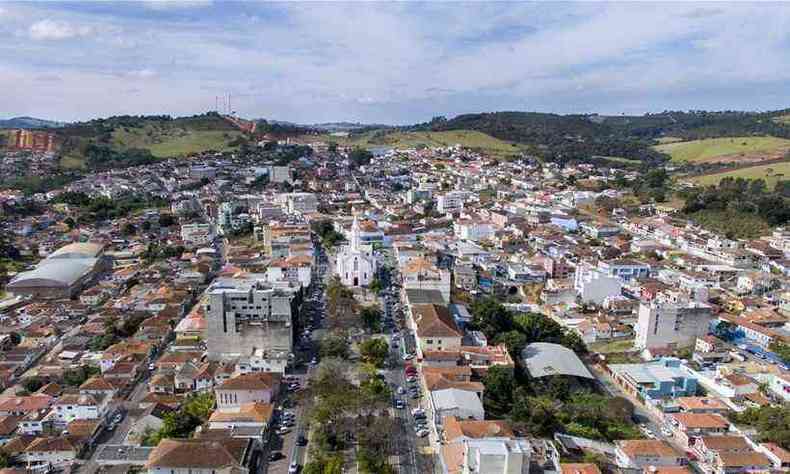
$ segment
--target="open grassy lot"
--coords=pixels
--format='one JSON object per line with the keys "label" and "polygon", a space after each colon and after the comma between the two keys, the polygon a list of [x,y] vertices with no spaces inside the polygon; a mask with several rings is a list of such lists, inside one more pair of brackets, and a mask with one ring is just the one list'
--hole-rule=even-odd
{"label": "open grassy lot", "polygon": [[783,162],[765,165],[755,166],[740,169],[732,171],[693,177],[688,180],[692,182],[703,185],[717,184],[722,179],[726,177],[740,177],[748,179],[764,179],[769,189],[773,188],[777,181],[790,179],[790,162]]}
{"label": "open grassy lot", "polygon": [[669,154],[673,162],[712,162],[735,161],[753,161],[757,162],[780,157],[786,150],[790,149],[790,140],[766,136],[761,137],[736,137],[718,138],[670,143],[657,145],[654,149]]}
{"label": "open grassy lot", "polygon": [[423,147],[439,147],[452,146],[458,144],[464,147],[481,151],[496,156],[504,156],[517,154],[525,148],[521,145],[498,139],[481,132],[469,130],[460,130],[436,132],[394,132],[383,130],[379,130],[349,137],[336,137],[328,135],[320,137],[323,141],[335,142],[341,145],[367,147],[388,147],[404,149]]}
{"label": "open grassy lot", "polygon": [[69,170],[86,169],[86,164],[85,159],[81,157],[73,155],[68,155],[60,157],[59,166],[63,169]]}
{"label": "open grassy lot", "polygon": [[231,130],[204,130],[167,126],[161,126],[155,123],[151,123],[139,128],[132,128],[120,127],[112,132],[112,142],[115,147],[122,148],[140,148],[150,150],[153,155],[162,158],[180,156],[208,150],[226,151],[234,148],[228,143],[243,134],[239,131]]}

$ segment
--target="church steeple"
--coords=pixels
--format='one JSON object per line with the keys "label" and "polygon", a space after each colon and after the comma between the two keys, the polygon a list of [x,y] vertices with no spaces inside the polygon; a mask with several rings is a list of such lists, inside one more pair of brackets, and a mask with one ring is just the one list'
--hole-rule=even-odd
{"label": "church steeple", "polygon": [[355,215],[352,226],[351,237],[351,247],[352,251],[359,251],[360,229],[358,220]]}

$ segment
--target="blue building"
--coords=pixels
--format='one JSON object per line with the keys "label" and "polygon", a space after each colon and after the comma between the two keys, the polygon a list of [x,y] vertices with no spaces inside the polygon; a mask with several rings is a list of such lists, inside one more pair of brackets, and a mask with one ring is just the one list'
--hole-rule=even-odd
{"label": "blue building", "polygon": [[629,393],[648,403],[655,404],[662,400],[685,396],[694,396],[697,391],[698,383],[696,378],[682,365],[681,360],[674,358],[664,358],[654,361],[637,364],[615,364],[609,365],[609,369],[615,381]]}

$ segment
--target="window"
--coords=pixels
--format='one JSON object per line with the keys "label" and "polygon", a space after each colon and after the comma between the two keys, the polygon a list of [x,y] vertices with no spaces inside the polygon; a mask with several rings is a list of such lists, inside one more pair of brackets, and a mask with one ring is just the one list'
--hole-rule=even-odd
{"label": "window", "polygon": [[426,342],[428,344],[433,344],[433,339],[427,339]]}

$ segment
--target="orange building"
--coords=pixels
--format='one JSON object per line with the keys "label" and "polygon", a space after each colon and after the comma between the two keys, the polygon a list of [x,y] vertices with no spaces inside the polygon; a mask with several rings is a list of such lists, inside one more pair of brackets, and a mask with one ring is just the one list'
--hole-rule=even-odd
{"label": "orange building", "polygon": [[21,130],[14,130],[12,133],[10,148],[21,150],[29,150],[49,152],[55,150],[55,137],[53,133],[39,131]]}

